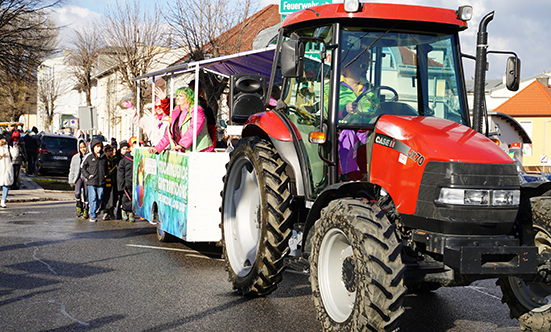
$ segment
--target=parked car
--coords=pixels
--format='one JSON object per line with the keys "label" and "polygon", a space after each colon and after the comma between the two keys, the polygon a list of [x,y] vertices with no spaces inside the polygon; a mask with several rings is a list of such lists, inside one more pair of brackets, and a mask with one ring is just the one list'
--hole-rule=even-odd
{"label": "parked car", "polygon": [[41,174],[51,171],[69,173],[71,159],[78,151],[78,141],[75,137],[62,135],[46,134],[41,133],[38,137],[38,167]]}
{"label": "parked car", "polygon": [[550,181],[546,175],[539,173],[534,173],[520,172],[519,175],[521,179],[521,183],[540,182],[546,182]]}

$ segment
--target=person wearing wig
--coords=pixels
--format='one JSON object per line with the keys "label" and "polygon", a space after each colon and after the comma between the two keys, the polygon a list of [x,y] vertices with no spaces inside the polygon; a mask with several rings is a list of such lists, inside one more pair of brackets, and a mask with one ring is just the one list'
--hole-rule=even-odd
{"label": "person wearing wig", "polygon": [[165,133],[170,121],[168,114],[169,112],[161,104],[161,100],[166,99],[166,93],[161,89],[155,86],[155,92],[157,96],[153,112],[149,115],[140,118],[138,110],[133,107],[132,103],[124,101],[122,106],[128,109],[128,113],[132,118],[133,123],[143,129],[153,146],[157,145]]}
{"label": "person wearing wig", "polygon": [[[193,111],[194,99],[194,92],[189,88],[181,88],[176,91],[176,106],[173,110],[171,116],[171,121],[167,131],[158,143],[153,147],[149,148],[149,152],[153,153],[157,153],[162,151],[169,146],[171,151],[188,152],[192,150],[193,141],[193,137],[195,122],[197,122],[196,133],[197,131],[196,144],[197,151],[204,152],[210,152],[214,150],[211,138],[210,137],[202,108],[198,106],[195,112]],[[197,115],[197,121],[194,120]]]}

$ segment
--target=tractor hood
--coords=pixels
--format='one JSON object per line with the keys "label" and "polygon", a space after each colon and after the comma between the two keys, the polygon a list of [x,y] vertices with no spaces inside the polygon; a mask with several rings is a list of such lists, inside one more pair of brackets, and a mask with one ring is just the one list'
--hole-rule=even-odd
{"label": "tractor hood", "polygon": [[[420,184],[427,164],[432,161],[450,163],[457,166],[462,165],[470,165],[470,169],[484,171],[484,167],[490,164],[499,170],[506,169],[505,173],[510,173],[510,169],[514,163],[508,155],[488,138],[470,128],[449,120],[431,117],[383,115],[378,121],[368,144],[368,157],[368,165],[369,181],[383,187],[393,198],[400,213],[414,214]],[[479,177],[482,185],[487,182],[483,178],[488,174],[471,174]],[[450,176],[454,172],[451,167]]]}

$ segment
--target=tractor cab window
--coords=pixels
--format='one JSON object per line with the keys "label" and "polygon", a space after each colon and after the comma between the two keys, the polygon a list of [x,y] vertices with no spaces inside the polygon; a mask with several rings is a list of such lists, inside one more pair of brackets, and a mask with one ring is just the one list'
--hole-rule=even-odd
{"label": "tractor cab window", "polygon": [[302,77],[289,79],[287,88],[284,94],[283,99],[290,109],[284,110],[292,117],[297,117],[297,121],[306,123],[319,121],[319,114],[321,91],[325,79],[325,85],[328,85],[331,68],[331,61],[330,52],[327,52],[328,56],[324,60],[324,73],[321,72],[322,66],[321,52],[325,46],[325,44],[329,44],[332,37],[332,30],[329,26],[320,28],[300,30],[295,32],[298,38],[318,38],[323,40],[324,42],[305,39],[303,41],[305,50],[304,63],[304,69]]}
{"label": "tractor cab window", "polygon": [[[320,159],[318,149],[320,145],[310,143],[308,139],[309,134],[314,131],[319,131],[322,90],[325,86],[329,86],[329,81],[331,69],[331,52],[327,52],[327,58],[322,59],[320,54],[326,45],[330,44],[333,37],[333,29],[329,26],[294,31],[298,38],[302,38],[305,47],[304,68],[302,77],[288,79],[282,98],[288,107],[281,110],[298,130],[302,138],[301,145],[308,169],[309,196],[313,198],[327,185],[327,164]],[[318,38],[314,40],[308,38]],[[324,65],[322,70],[322,60]]]}
{"label": "tractor cab window", "polygon": [[340,127],[344,127],[373,124],[379,116],[385,114],[419,116],[433,116],[447,119],[467,125],[467,114],[461,98],[457,43],[454,35],[431,35],[385,31],[365,31],[360,28],[345,28],[342,32],[342,46],[339,51],[340,80],[338,102],[338,121]]}

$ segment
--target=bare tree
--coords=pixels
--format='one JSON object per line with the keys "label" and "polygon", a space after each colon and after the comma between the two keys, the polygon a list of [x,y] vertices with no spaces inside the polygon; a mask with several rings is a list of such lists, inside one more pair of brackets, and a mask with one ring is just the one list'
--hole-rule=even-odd
{"label": "bare tree", "polygon": [[[246,19],[258,9],[259,0],[240,0],[231,2],[214,0],[176,0],[169,8],[167,20],[172,27],[175,39],[190,47],[191,51],[188,61],[197,61],[205,59],[206,55],[217,57],[242,51],[243,44],[247,26]],[[227,79],[220,77],[209,72],[201,71],[200,78],[207,97],[207,103],[212,109],[216,118],[219,108],[218,101],[227,84]]]}
{"label": "bare tree", "polygon": [[45,114],[43,117],[45,127],[48,128],[52,123],[56,107],[56,101],[66,90],[63,86],[59,77],[55,75],[55,73],[50,71],[50,68],[42,68],[42,74],[39,78],[40,84],[38,85],[37,96],[38,100],[42,104]]}
{"label": "bare tree", "polygon": [[[157,45],[165,45],[168,35],[163,27],[161,13],[157,5],[153,10],[143,11],[139,1],[134,0],[131,4],[130,0],[126,0],[124,4],[118,2],[113,6],[108,6],[104,16],[102,35],[105,44],[112,48],[112,54],[111,59],[119,74],[122,82],[126,87],[135,92],[138,84],[132,80],[136,77],[143,75],[149,72],[154,64],[156,55],[168,49]],[[140,94],[140,112],[144,105],[144,93]],[[142,92],[147,88],[141,85]]]}
{"label": "bare tree", "polygon": [[117,81],[116,77],[110,77],[107,81],[107,88],[105,102],[108,120],[110,127],[113,126],[113,127],[119,124],[121,120],[121,116],[120,109],[118,106],[118,100],[114,99],[117,97]]}
{"label": "bare tree", "polygon": [[[0,67],[7,68],[15,66],[22,60],[20,56],[25,56],[30,57],[34,54],[48,54],[55,51],[55,45],[41,42],[44,36],[50,35],[59,28],[48,23],[49,17],[47,10],[59,5],[63,1],[31,0],[0,0]],[[15,49],[23,50],[22,54],[12,51]]]}
{"label": "bare tree", "polygon": [[91,98],[92,82],[92,78],[94,74],[94,70],[97,66],[98,59],[102,45],[101,39],[96,28],[94,27],[81,30],[74,30],[74,36],[71,42],[73,47],[73,51],[67,59],[68,63],[70,66],[72,75],[75,77],[77,84],[77,91],[85,93],[87,106],[92,106]]}
{"label": "bare tree", "polygon": [[[178,0],[169,6],[168,22],[173,28],[173,32],[176,39],[181,41],[192,49],[191,59],[196,61],[204,59],[206,54],[210,54],[215,57],[226,54],[231,54],[241,50],[246,18],[255,12],[258,8],[258,0],[241,0],[232,2],[213,0]],[[227,33],[230,28],[234,28],[232,33]]]}
{"label": "bare tree", "polygon": [[[18,32],[19,41],[13,44],[11,48],[7,49],[0,47],[2,54],[0,57],[0,77],[3,83],[0,87],[0,95],[3,99],[3,103],[0,105],[1,115],[0,117],[4,120],[16,121],[20,115],[28,113],[35,100],[36,92],[35,86],[36,82],[36,69],[42,59],[47,56],[53,53],[56,48],[57,42],[58,30],[53,22],[49,17],[48,13],[43,10],[34,12],[26,13],[23,16],[27,18],[23,24],[21,21],[9,24],[10,29]],[[34,29],[23,28],[19,30],[17,23],[27,27],[32,25]]]}

